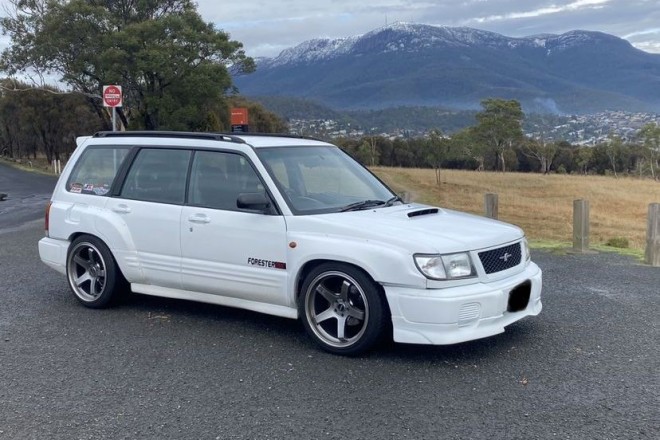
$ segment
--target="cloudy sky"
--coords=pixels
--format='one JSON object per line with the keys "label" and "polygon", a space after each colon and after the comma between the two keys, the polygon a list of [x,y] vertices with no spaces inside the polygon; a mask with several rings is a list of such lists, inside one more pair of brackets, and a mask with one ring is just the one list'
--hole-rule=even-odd
{"label": "cloudy sky", "polygon": [[[337,38],[362,34],[396,21],[425,24],[474,27],[516,37],[545,33],[561,33],[575,29],[601,31],[625,38],[641,50],[660,53],[660,0],[232,0],[197,0],[202,17],[229,33],[234,40],[242,41],[249,56],[276,56],[280,51],[309,39],[322,37]],[[0,48],[8,44],[7,37],[0,37]],[[0,0],[0,16],[2,11],[8,0]]]}
{"label": "cloudy sky", "polygon": [[336,38],[362,34],[395,21],[437,25],[474,27],[515,37],[546,33],[561,33],[576,29],[606,32],[626,39],[642,50],[660,53],[660,0],[278,0],[246,0],[234,1],[198,0],[200,12],[204,18],[230,34],[233,39],[241,41],[250,56],[275,56],[282,50],[312,38],[325,37]]}

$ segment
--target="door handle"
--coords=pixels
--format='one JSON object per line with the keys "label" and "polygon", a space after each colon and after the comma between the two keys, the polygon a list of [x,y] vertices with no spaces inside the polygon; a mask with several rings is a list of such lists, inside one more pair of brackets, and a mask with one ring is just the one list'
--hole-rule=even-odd
{"label": "door handle", "polygon": [[193,214],[188,217],[189,222],[193,223],[202,224],[210,223],[211,220],[207,215],[203,214]]}
{"label": "door handle", "polygon": [[122,214],[130,213],[132,211],[131,210],[129,206],[124,204],[120,204],[112,208],[112,211]]}

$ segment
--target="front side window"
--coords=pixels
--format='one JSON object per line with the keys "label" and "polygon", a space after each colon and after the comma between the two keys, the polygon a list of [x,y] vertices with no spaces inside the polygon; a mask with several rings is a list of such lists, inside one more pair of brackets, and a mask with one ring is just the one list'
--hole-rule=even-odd
{"label": "front side window", "polygon": [[103,196],[108,194],[119,169],[130,149],[128,147],[108,146],[102,147],[91,147],[84,151],[72,172],[67,182],[66,188],[68,192]]}
{"label": "front side window", "polygon": [[188,204],[216,209],[231,210],[237,210],[237,200],[240,193],[265,193],[265,189],[257,174],[245,157],[238,154],[224,152],[202,151],[197,151],[193,160],[189,190]]}
{"label": "front side window", "polygon": [[126,177],[120,196],[123,198],[172,204],[183,204],[185,195],[186,180],[191,152],[187,150],[165,149],[142,149],[138,153]]}
{"label": "front side window", "polygon": [[292,210],[296,214],[306,214],[335,212],[351,209],[352,205],[368,202],[364,206],[384,206],[394,195],[388,188],[366,169],[337,147],[327,146],[305,146],[301,147],[279,147],[258,149],[258,154]]}

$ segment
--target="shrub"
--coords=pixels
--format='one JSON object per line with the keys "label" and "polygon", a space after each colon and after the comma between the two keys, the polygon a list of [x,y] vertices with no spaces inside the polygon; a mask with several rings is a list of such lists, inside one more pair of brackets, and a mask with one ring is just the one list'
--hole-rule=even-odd
{"label": "shrub", "polygon": [[607,240],[606,245],[607,246],[618,248],[628,248],[629,246],[629,241],[627,238],[623,237],[614,237]]}

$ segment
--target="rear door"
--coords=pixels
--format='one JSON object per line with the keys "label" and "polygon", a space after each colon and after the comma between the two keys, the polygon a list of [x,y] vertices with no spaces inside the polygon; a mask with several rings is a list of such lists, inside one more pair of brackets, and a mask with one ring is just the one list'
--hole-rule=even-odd
{"label": "rear door", "polygon": [[142,283],[181,289],[181,251],[180,222],[182,206],[185,199],[186,178],[192,153],[190,150],[165,148],[143,148],[137,154],[127,174],[119,196],[109,199],[106,208],[123,219],[136,251],[136,259],[133,263],[138,265],[143,275]]}
{"label": "rear door", "polygon": [[192,163],[188,195],[188,205],[183,208],[181,218],[182,266],[183,288],[188,290],[278,305],[288,305],[286,297],[286,226],[283,216],[249,212],[237,208],[237,196],[242,193],[266,193],[265,187],[248,159],[239,153],[215,151],[196,151]]}

